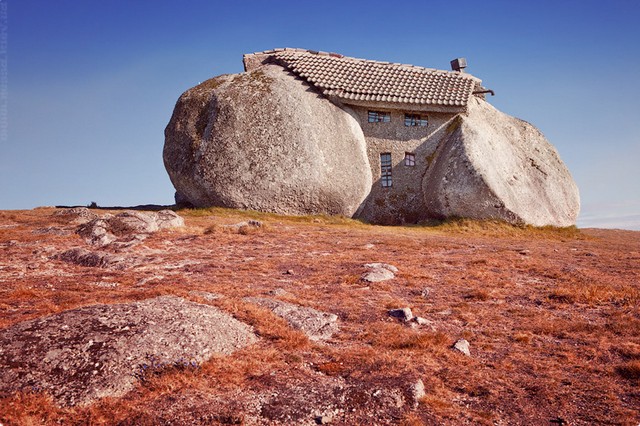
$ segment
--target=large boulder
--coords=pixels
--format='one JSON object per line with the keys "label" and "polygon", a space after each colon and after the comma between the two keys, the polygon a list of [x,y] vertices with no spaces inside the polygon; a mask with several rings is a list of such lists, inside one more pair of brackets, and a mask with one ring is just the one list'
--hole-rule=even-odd
{"label": "large boulder", "polygon": [[333,104],[308,85],[278,65],[268,65],[247,73],[220,76],[207,81],[185,92],[177,102],[172,118],[165,131],[164,162],[170,178],[181,198],[196,206],[220,206],[292,214],[326,213],[352,216],[370,191],[372,180],[363,133],[352,113]]}
{"label": "large boulder", "polygon": [[518,224],[565,226],[575,225],[580,205],[578,189],[569,172],[555,149],[535,127],[528,123],[500,112],[483,100],[473,98],[468,105],[468,111],[454,120],[447,130],[448,134],[441,143],[423,180],[423,188],[428,214],[437,217],[464,217],[482,219],[499,219]]}
{"label": "large boulder", "polygon": [[122,396],[133,388],[136,381],[169,368],[193,368],[217,354],[229,354],[258,340],[252,328],[214,307],[196,303],[174,296],[162,296],[133,303],[89,306],[63,312],[55,315],[23,322],[0,331],[0,396],[13,391],[47,391],[61,404],[71,405],[88,403],[98,398]]}

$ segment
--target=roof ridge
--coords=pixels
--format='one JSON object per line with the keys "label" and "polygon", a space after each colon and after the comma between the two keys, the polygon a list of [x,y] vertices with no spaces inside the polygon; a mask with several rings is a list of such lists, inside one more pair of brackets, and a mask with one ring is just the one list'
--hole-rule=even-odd
{"label": "roof ridge", "polygon": [[244,54],[248,55],[273,54],[281,52],[291,52],[308,53],[322,55],[339,57],[341,58],[345,56],[338,53],[332,52],[319,51],[307,49],[299,48],[294,48],[286,47],[284,48],[276,48],[268,50]]}
{"label": "roof ridge", "polygon": [[286,48],[278,48],[245,54],[244,56],[251,55],[262,55],[275,54],[284,52],[301,53],[306,53],[321,56],[328,56],[343,59],[375,64],[382,65],[391,65],[412,70],[423,70],[431,72],[440,72],[455,75],[459,75],[464,78],[476,79],[476,77],[467,73],[461,73],[457,71],[444,70],[430,67],[426,67],[418,65],[376,60],[370,59],[347,56],[339,53],[314,50],[310,49],[285,47]]}

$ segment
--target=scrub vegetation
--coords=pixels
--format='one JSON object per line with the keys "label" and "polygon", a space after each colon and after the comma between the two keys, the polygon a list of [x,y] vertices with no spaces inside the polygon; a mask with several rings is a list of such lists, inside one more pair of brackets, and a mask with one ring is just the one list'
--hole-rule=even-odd
{"label": "scrub vegetation", "polygon": [[[331,424],[552,424],[561,420],[573,425],[602,424],[638,425],[640,415],[640,232],[614,230],[517,227],[499,222],[460,220],[406,227],[373,226],[347,218],[319,216],[285,217],[271,214],[214,208],[177,211],[187,221],[184,228],[155,233],[124,255],[145,254],[145,262],[125,269],[86,267],[54,259],[55,254],[86,244],[53,214],[54,209],[0,212],[0,329],[23,321],[95,303],[118,303],[169,294],[216,306],[253,327],[261,340],[226,357],[218,356],[200,364],[152,365],[135,390],[122,399],[106,398],[88,406],[60,407],[38,390],[0,396],[0,423],[5,425],[54,424],[312,424],[331,407]],[[247,302],[244,297],[271,295],[279,299],[336,314],[341,329],[327,342],[314,342],[268,310]],[[392,405],[383,398],[387,389],[400,389],[420,379],[426,391],[415,404]],[[400,269],[393,280],[374,283],[363,283],[364,263],[386,262]],[[429,322],[423,326],[390,318],[387,310],[406,307]],[[470,358],[451,348],[459,338],[470,343]],[[254,220],[262,222],[261,227],[235,229],[226,226]],[[209,292],[223,296],[214,300],[201,297]]]}

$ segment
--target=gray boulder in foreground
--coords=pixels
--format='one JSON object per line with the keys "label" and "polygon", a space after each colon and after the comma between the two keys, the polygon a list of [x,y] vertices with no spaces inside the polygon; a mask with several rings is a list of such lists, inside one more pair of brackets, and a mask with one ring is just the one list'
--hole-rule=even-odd
{"label": "gray boulder in foreground", "polygon": [[195,303],[175,296],[162,296],[142,301],[124,304],[88,306],[20,323],[0,331],[0,395],[15,391],[48,391],[59,403],[71,405],[87,403],[102,397],[123,395],[132,389],[137,379],[170,365],[196,365],[211,358],[215,354],[229,354],[257,340],[251,327],[212,306]]}
{"label": "gray boulder in foreground", "polygon": [[245,301],[264,307],[272,311],[276,315],[286,320],[290,326],[303,332],[312,340],[317,341],[325,340],[331,338],[333,334],[337,332],[339,328],[337,322],[337,315],[320,311],[315,309],[273,299],[269,298],[249,297]]}
{"label": "gray boulder in foreground", "polygon": [[177,102],[173,115],[165,131],[164,162],[170,178],[180,197],[197,207],[214,206],[248,209],[286,214],[337,214],[352,216],[370,191],[372,179],[363,133],[357,121],[347,110],[334,105],[301,80],[294,78],[282,67],[269,65],[250,72],[213,78],[185,92]]}
{"label": "gray boulder in foreground", "polygon": [[184,219],[171,210],[164,210],[157,212],[124,211],[115,215],[108,214],[101,217],[97,217],[81,225],[76,231],[89,244],[101,247],[123,239],[125,240],[133,238],[139,240],[143,239],[148,235],[161,230],[184,226]]}
{"label": "gray boulder in foreground", "polygon": [[574,225],[580,208],[578,188],[556,150],[536,128],[528,123],[500,112],[483,100],[473,98],[469,101],[467,113],[461,115],[449,129],[449,135],[442,142],[423,180],[423,191],[429,215],[437,217],[466,217],[480,219],[500,219],[519,224],[566,226]]}

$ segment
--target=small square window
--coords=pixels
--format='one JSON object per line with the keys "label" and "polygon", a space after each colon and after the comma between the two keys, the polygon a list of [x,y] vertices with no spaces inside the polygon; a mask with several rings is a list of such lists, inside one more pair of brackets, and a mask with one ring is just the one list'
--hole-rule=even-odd
{"label": "small square window", "polygon": [[405,114],[405,120],[404,122],[406,127],[423,126],[428,126],[428,120],[426,116],[423,116],[415,114]]}
{"label": "small square window", "polygon": [[374,111],[368,111],[368,122],[371,123],[390,122],[390,113],[386,112]]}
{"label": "small square window", "polygon": [[415,154],[413,153],[406,152],[405,155],[405,166],[409,166],[411,167],[415,166]]}

